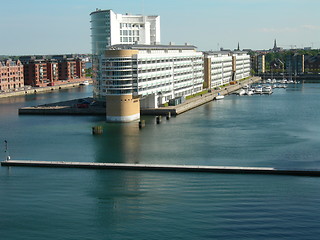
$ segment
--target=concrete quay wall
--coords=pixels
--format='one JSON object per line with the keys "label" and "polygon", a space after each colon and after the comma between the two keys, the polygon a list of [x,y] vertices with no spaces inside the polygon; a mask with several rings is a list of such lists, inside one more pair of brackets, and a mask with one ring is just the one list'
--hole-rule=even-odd
{"label": "concrete quay wall", "polygon": [[[40,87],[22,90],[9,92],[1,93],[0,94],[0,98],[12,97],[17,96],[21,96],[34,94],[43,93],[60,90],[63,89],[67,89],[77,87],[81,86],[79,85],[84,81],[81,81],[77,82],[72,82],[59,85],[44,87]],[[90,82],[92,82],[92,80],[87,80]]]}
{"label": "concrete quay wall", "polygon": [[66,107],[61,106],[63,107],[28,107],[20,108],[19,110],[19,114],[32,115],[105,115],[106,113],[105,108],[84,108]]}

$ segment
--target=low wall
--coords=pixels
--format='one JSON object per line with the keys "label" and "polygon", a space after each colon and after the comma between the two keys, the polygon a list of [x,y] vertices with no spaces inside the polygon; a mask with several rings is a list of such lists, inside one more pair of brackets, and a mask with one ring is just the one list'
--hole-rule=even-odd
{"label": "low wall", "polygon": [[[34,88],[18,91],[9,92],[5,93],[0,93],[0,98],[12,97],[17,96],[29,95],[34,94],[52,92],[50,91],[55,91],[63,89],[68,89],[73,88],[81,86],[79,85],[84,81],[81,81],[77,82],[72,82],[64,84],[54,86],[42,87]],[[92,82],[92,80],[89,80],[89,82]]]}

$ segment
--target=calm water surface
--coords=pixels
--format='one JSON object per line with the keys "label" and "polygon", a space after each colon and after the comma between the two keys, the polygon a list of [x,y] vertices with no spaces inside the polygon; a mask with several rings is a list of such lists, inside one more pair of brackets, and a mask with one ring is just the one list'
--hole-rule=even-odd
{"label": "calm water surface", "polygon": [[[13,168],[0,167],[0,239],[231,239],[318,239],[320,232],[320,178],[306,177],[193,173],[149,172],[71,169]],[[0,99],[0,141],[8,140],[10,153],[13,159],[101,162],[121,162],[245,166],[297,168],[320,168],[320,84],[304,84],[276,90],[271,96],[227,96],[224,100],[209,103],[157,125],[153,117],[144,117],[147,127],[139,131],[137,123],[121,124],[104,123],[104,117],[70,116],[18,116],[17,111],[18,107],[35,105],[90,96],[92,87],[80,88],[42,95]],[[104,135],[98,136],[91,135],[91,126],[104,125]]]}

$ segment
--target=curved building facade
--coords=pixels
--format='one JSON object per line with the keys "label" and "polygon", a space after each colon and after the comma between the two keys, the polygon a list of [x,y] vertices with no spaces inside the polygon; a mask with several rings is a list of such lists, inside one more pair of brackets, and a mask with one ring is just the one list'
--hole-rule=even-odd
{"label": "curved building facade", "polygon": [[107,121],[124,122],[135,120],[140,117],[140,108],[156,108],[174,98],[188,96],[202,91],[203,79],[203,57],[201,52],[197,52],[195,46],[149,45],[114,45],[107,50],[99,57],[100,69],[100,77],[103,82],[102,86],[106,96]]}
{"label": "curved building facade", "polygon": [[105,82],[101,77],[101,62],[99,62],[99,56],[112,45],[121,44],[156,44],[160,43],[160,16],[147,16],[127,14],[117,14],[110,10],[102,10],[98,9],[91,13],[91,39],[93,59],[93,94],[96,99],[104,100],[106,93]]}

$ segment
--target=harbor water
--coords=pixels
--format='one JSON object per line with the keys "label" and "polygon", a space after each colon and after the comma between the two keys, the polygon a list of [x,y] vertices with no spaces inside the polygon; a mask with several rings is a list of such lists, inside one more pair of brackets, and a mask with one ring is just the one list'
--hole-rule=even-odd
{"label": "harbor water", "polygon": [[[7,167],[0,167],[0,239],[21,240],[68,239],[238,239],[318,239],[320,232],[320,178],[314,177],[227,174],[179,172],[147,172],[136,171]],[[18,108],[91,96],[92,86],[43,94],[0,99],[0,141],[7,140],[11,159],[22,160],[136,163],[257,167],[307,169],[320,169],[320,84],[293,84],[284,89],[275,89],[273,95],[245,96],[228,95],[222,100],[214,101],[167,120],[163,117],[160,125],[156,123],[155,117],[143,116],[146,126],[140,130],[137,122],[124,124],[106,123],[104,116],[48,116],[18,115]],[[92,135],[92,126],[103,126],[103,135]],[[1,160],[6,157],[2,151]]]}

